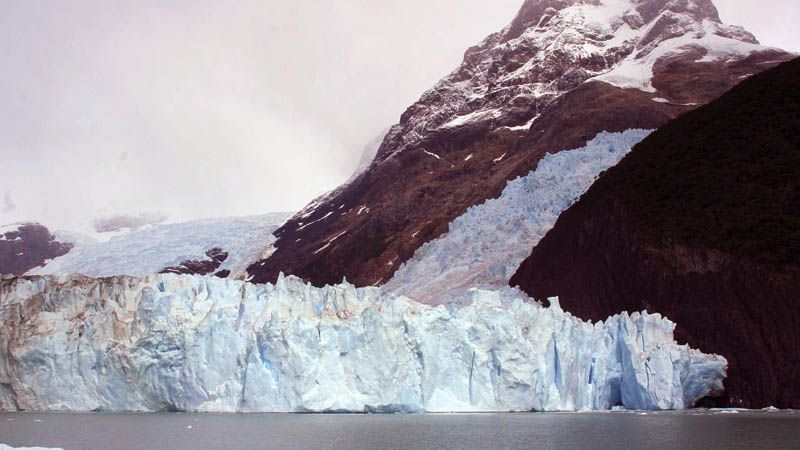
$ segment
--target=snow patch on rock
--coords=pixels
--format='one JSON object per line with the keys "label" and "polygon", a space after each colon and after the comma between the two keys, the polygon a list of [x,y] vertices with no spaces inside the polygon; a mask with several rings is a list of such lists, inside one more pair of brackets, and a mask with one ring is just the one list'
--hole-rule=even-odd
{"label": "snow patch on rock", "polygon": [[[637,43],[635,50],[611,70],[591,79],[605,82],[621,88],[631,88],[653,93],[658,92],[652,85],[654,67],[659,60],[667,56],[701,48],[706,55],[696,61],[698,62],[724,61],[742,59],[753,53],[781,50],[760,45],[754,38],[741,27],[721,24],[707,19],[700,21],[688,14],[677,14],[671,11],[665,11],[648,25],[630,35]],[[653,42],[644,43],[655,27],[661,25],[664,21],[671,21],[672,32]]]}
{"label": "snow patch on rock", "polygon": [[12,447],[8,445],[0,443],[0,450],[64,450],[60,448],[38,447]]}
{"label": "snow patch on rock", "polygon": [[[569,0],[548,3],[549,9],[528,1],[519,12],[523,16],[526,10],[541,10],[517,33],[513,23],[468,50],[461,65],[424,94],[403,116],[400,123],[391,128],[378,153],[378,162],[390,159],[404,150],[412,148],[436,133],[450,133],[457,129],[486,130],[504,127],[521,130],[553,101],[587,81],[598,80],[620,87],[655,92],[652,82],[654,65],[663,57],[691,51],[693,47],[701,47],[706,51],[700,62],[739,59],[756,52],[776,50],[759,44],[755,38],[743,28],[720,23],[716,10],[709,1]],[[514,21],[520,25],[527,19],[519,15]]]}

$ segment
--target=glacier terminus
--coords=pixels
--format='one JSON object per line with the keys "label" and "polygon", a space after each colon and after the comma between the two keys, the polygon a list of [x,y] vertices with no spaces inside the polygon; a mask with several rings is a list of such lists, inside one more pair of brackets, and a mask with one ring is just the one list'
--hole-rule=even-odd
{"label": "glacier terminus", "polygon": [[295,277],[282,277],[274,284],[259,285],[210,277],[164,274],[138,278],[122,276],[99,279],[70,275],[1,279],[0,297],[0,410],[256,412],[418,412],[607,410],[617,406],[633,409],[678,409],[692,407],[698,399],[722,391],[727,363],[722,356],[708,355],[674,342],[674,323],[658,314],[624,313],[593,324],[563,312],[555,298],[547,308],[511,288],[494,291],[471,290],[462,305],[429,306],[373,288],[357,288],[347,283],[317,289]]}

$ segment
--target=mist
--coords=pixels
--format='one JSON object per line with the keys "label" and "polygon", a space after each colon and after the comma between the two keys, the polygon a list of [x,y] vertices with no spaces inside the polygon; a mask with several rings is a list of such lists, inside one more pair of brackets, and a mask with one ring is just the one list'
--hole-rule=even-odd
{"label": "mist", "polygon": [[[0,223],[34,219],[54,228],[83,228],[99,215],[160,211],[174,220],[298,210],[314,197],[344,182],[356,167],[364,146],[389,125],[430,86],[457,66],[465,50],[510,22],[523,0],[408,0],[400,2],[354,0],[236,1],[75,1],[0,0]],[[750,1],[717,0],[723,21],[745,26],[765,44],[800,51],[800,4],[791,0]]]}

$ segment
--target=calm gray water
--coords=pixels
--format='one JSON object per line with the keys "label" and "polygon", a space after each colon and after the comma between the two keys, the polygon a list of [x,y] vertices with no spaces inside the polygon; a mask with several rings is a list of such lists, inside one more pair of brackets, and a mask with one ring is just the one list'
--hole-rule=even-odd
{"label": "calm gray water", "polygon": [[0,413],[0,442],[14,447],[27,446],[61,447],[68,450],[201,449],[445,449],[530,448],[553,449],[675,448],[686,449],[800,449],[800,412],[740,412],[735,414],[712,411],[645,413],[630,412],[566,414],[530,413],[526,414],[388,415],[189,414],[31,413]]}

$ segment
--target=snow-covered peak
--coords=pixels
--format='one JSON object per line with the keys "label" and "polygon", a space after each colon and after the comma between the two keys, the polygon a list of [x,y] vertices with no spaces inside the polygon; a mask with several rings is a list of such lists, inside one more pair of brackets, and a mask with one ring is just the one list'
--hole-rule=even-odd
{"label": "snow-covered peak", "polygon": [[664,56],[685,53],[689,61],[705,62],[743,58],[753,52],[775,50],[760,45],[752,35],[740,27],[723,25],[711,0],[527,0],[510,25],[467,51],[461,66],[427,92],[403,114],[399,123],[390,130],[376,157],[381,161],[443,133],[460,132],[466,130],[485,131],[503,127],[517,127],[530,124],[543,108],[567,92],[590,80],[601,81],[621,87],[653,92],[653,66]]}
{"label": "snow-covered peak", "polygon": [[593,12],[598,20],[607,20],[625,16],[638,16],[646,22],[651,20],[660,13],[664,11],[673,11],[691,14],[699,19],[708,18],[719,22],[718,11],[711,0],[526,0],[523,4],[514,20],[508,28],[507,35],[509,39],[520,35],[526,29],[538,24],[546,17],[554,12],[582,9]]}

